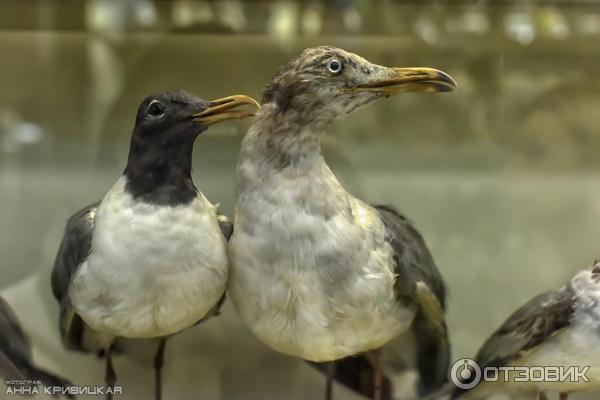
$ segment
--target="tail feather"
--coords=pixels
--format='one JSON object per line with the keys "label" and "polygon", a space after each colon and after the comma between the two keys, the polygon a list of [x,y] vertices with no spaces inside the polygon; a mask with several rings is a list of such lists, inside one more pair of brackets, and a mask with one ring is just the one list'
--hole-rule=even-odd
{"label": "tail feather", "polygon": [[417,366],[420,378],[418,391],[421,397],[430,395],[436,392],[448,382],[448,371],[450,364],[450,346],[445,323],[441,329],[434,327],[418,315],[415,321],[415,335],[417,343]]}

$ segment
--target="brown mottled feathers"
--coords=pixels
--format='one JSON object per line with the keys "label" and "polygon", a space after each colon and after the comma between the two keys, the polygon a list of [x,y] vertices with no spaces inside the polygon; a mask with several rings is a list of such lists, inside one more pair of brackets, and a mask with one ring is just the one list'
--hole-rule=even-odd
{"label": "brown mottled feathers", "polygon": [[[508,366],[543,343],[549,338],[569,326],[574,309],[576,298],[569,286],[560,289],[548,291],[535,297],[512,314],[492,335],[481,347],[474,359],[482,369],[486,367],[497,367]],[[452,396],[453,399],[460,397],[466,390],[456,388]]]}
{"label": "brown mottled feathers", "polygon": [[570,288],[566,287],[562,289],[549,291],[537,296],[513,313],[495,333],[483,344],[476,357],[477,362],[482,366],[503,366],[518,358],[524,353],[538,346],[550,337],[569,325],[575,302],[575,297]]}

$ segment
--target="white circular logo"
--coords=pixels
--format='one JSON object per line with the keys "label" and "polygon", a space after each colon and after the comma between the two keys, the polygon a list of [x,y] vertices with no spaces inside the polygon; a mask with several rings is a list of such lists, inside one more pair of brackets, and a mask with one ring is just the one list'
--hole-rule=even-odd
{"label": "white circular logo", "polygon": [[482,377],[482,372],[480,366],[473,360],[466,357],[455,362],[452,366],[450,372],[450,379],[455,386],[461,389],[468,390],[473,388],[478,385]]}

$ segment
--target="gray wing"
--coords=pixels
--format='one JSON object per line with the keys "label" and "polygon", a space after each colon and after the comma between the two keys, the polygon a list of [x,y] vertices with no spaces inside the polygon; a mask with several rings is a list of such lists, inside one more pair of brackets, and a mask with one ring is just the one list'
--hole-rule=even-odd
{"label": "gray wing", "polygon": [[60,386],[64,387],[73,385],[69,381],[34,366],[32,362],[31,347],[29,340],[23,331],[17,318],[13,311],[5,300],[0,297],[0,376],[5,380],[24,380],[41,381],[44,385],[51,386]]}
{"label": "gray wing", "polygon": [[84,341],[85,331],[90,329],[74,311],[68,295],[68,291],[71,280],[79,267],[90,254],[91,244],[95,222],[95,217],[99,202],[82,209],[69,218],[66,228],[55,262],[51,278],[52,291],[60,306],[59,326],[64,346],[70,349],[87,352],[101,349],[86,347]]}
{"label": "gray wing", "polygon": [[375,206],[387,230],[387,239],[394,250],[395,269],[398,276],[395,289],[399,300],[416,306],[417,312],[412,329],[417,344],[416,355],[416,364],[420,377],[419,392],[422,397],[437,391],[447,380],[447,373],[450,363],[450,346],[445,318],[446,292],[444,281],[423,238],[408,219],[393,208],[388,206]]}
{"label": "gray wing", "polygon": [[[512,314],[483,344],[475,357],[476,361],[481,368],[506,366],[536,348],[549,338],[561,331],[570,324],[576,298],[570,288],[566,287],[561,289],[545,292],[535,297]],[[456,389],[451,398],[458,398],[467,390]]]}

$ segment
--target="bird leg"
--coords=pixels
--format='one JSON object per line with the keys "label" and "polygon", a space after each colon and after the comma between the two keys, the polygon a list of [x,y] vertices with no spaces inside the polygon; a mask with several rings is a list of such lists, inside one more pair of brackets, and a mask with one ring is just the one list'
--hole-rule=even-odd
{"label": "bird leg", "polygon": [[381,400],[382,396],[382,379],[381,362],[381,349],[377,349],[372,351],[374,358],[374,365],[373,388],[373,400]]}
{"label": "bird leg", "polygon": [[113,392],[117,377],[113,367],[112,360],[112,343],[107,346],[105,353],[106,362],[105,375],[105,384],[107,388],[107,392],[106,397],[107,400],[112,400],[113,396]]}
{"label": "bird leg", "polygon": [[162,378],[161,374],[164,361],[164,355],[166,344],[167,338],[161,338],[159,342],[158,348],[156,352],[154,360],[155,380],[155,400],[161,400],[162,390]]}
{"label": "bird leg", "polygon": [[330,361],[329,363],[328,361],[326,368],[327,368],[326,373],[325,400],[332,400],[333,398],[333,382],[335,375],[336,366],[335,361]]}
{"label": "bird leg", "polygon": [[559,395],[559,400],[568,400],[568,398],[569,394],[567,393],[563,393],[562,391]]}

